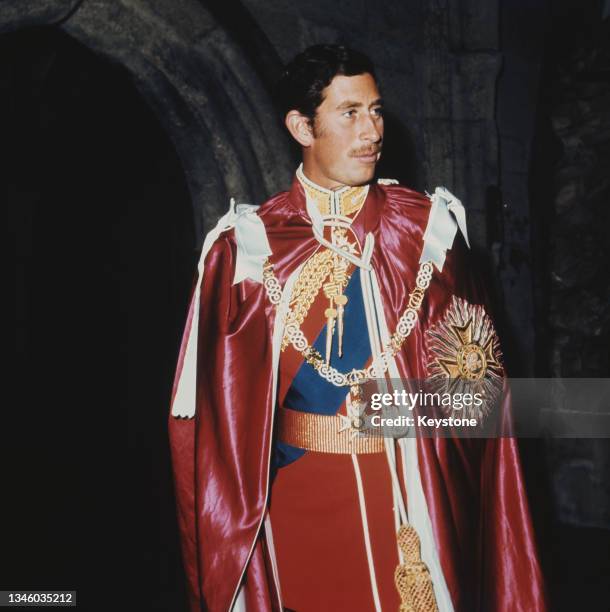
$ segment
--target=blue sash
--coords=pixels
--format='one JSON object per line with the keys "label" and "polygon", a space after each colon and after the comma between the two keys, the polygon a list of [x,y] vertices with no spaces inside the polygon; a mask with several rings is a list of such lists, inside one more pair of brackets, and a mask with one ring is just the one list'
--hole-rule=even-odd
{"label": "blue sash", "polygon": [[[343,358],[339,358],[336,328],[332,347],[331,364],[340,371],[346,373],[355,368],[360,369],[365,366],[371,355],[359,271],[355,270],[344,293],[348,299],[344,313]],[[347,396],[348,388],[336,386],[322,378],[309,363],[303,362],[291,384],[284,401],[284,408],[325,415],[336,415]],[[307,451],[278,441],[275,450],[276,467],[283,467],[302,456]],[[326,353],[326,325],[324,325],[313,346],[322,356]]]}

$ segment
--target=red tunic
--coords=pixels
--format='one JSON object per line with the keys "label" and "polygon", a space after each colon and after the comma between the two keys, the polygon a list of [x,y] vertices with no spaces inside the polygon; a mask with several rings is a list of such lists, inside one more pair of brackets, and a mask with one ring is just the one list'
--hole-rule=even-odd
{"label": "red tunic", "polygon": [[[207,257],[201,291],[198,353],[197,412],[195,420],[170,417],[169,427],[184,559],[191,594],[191,609],[229,610],[241,582],[244,586],[248,610],[276,610],[280,605],[262,533],[270,489],[269,471],[275,408],[272,404],[272,335],[275,313],[261,284],[248,279],[232,286],[236,249],[233,230],[218,238]],[[546,610],[543,586],[515,439],[507,438],[483,440],[419,438],[418,447],[420,474],[443,572],[456,612],[529,612]],[[372,232],[376,240],[371,262],[378,279],[388,328],[394,331],[415,279],[431,202],[425,196],[400,186],[371,185],[366,202],[353,227],[362,245],[367,232]],[[426,330],[442,319],[454,295],[474,304],[484,304],[483,292],[471,272],[464,243],[458,238],[448,253],[442,273],[435,273],[421,309],[420,321],[395,358],[402,378],[423,379],[428,375],[428,344]],[[257,211],[266,228],[276,275],[283,286],[289,275],[318,248],[306,211],[303,189],[296,179],[290,191],[277,194]],[[312,486],[320,486],[330,495],[342,495],[339,489],[329,491],[332,473],[313,484],[306,474],[319,469],[317,454],[310,452],[294,465],[294,481],[302,477]],[[320,562],[304,570],[311,577],[327,571],[332,560],[305,539],[299,544]],[[390,555],[380,554],[380,574],[396,564]],[[362,461],[362,469],[376,471],[375,461],[385,459],[381,454]],[[338,585],[338,609],[352,609]],[[382,496],[387,498],[387,482],[373,480],[364,486],[380,486]],[[282,498],[287,511],[300,512],[292,499]],[[280,572],[295,560],[279,558]],[[182,344],[177,373],[178,378],[186,346]],[[503,406],[509,420],[510,397]],[[359,581],[368,578],[368,572],[352,578]],[[312,495],[307,503],[317,504],[318,497]],[[185,336],[192,319],[192,303]],[[380,516],[388,515],[385,503]],[[348,579],[337,572],[338,581]],[[325,540],[322,530],[315,537]],[[296,567],[288,574],[298,576]],[[382,548],[385,535],[378,539]]]}
{"label": "red tunic", "polygon": [[[385,453],[381,449],[378,453],[356,455],[310,451],[278,470],[272,486],[270,505],[270,516],[283,605],[289,609],[301,612],[316,612],[346,610],[353,612],[376,610],[373,585],[377,591],[378,605],[382,610],[397,610],[401,602],[394,584],[394,571],[399,563],[393,507],[392,486]],[[310,342],[321,334],[324,338],[328,329],[325,314],[329,302],[321,286],[300,327]],[[300,368],[305,367],[302,355],[289,345],[280,357],[278,403],[285,406],[285,398]],[[352,317],[347,317],[344,336],[364,333],[360,327],[350,328]],[[353,246],[355,254],[361,256],[361,247],[349,229],[346,238]],[[354,308],[364,308],[357,299],[347,304],[347,314]],[[346,270],[347,279],[359,272],[351,263]],[[371,577],[367,552],[367,539],[374,573]],[[362,484],[363,510],[358,493],[358,479]],[[342,358],[331,362],[343,371]],[[344,400],[337,413],[347,414]],[[330,228],[326,228],[325,237],[331,241]],[[322,245],[317,253],[329,252]],[[315,410],[315,406],[306,406],[305,411]],[[363,311],[356,321],[361,322],[364,315]],[[300,276],[314,276],[303,271]],[[338,342],[336,328],[333,341]],[[359,210],[349,217],[357,218]],[[362,511],[367,519],[363,524]]]}

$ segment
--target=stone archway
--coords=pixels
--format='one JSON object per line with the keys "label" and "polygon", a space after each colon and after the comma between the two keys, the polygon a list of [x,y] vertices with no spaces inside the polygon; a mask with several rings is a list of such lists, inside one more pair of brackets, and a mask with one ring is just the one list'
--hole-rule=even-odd
{"label": "stone archway", "polygon": [[[205,232],[227,207],[230,195],[241,201],[259,202],[288,183],[294,169],[287,138],[278,122],[263,78],[279,68],[280,62],[264,43],[264,36],[257,40],[250,36],[250,48],[245,50],[202,4],[192,0],[161,2],[151,0],[107,2],[63,0],[22,2],[10,0],[0,6],[0,33],[35,25],[55,25],[86,46],[110,60],[124,66],[132,76],[134,84],[154,111],[172,140],[183,165],[193,203],[195,228],[199,246]],[[254,54],[258,62],[250,61]]]}
{"label": "stone archway", "polygon": [[[20,492],[19,500],[7,506],[1,534],[6,553],[1,573],[10,584],[70,584],[81,591],[84,606],[90,608],[86,586],[98,574],[97,561],[113,559],[102,575],[115,585],[128,574],[135,591],[147,590],[137,603],[147,608],[181,609],[179,590],[149,589],[151,574],[157,586],[175,574],[174,584],[183,585],[166,446],[166,421],[177,345],[182,331],[195,258],[191,199],[183,169],[172,142],[126,72],[56,28],[32,27],[0,37],[0,133],[1,201],[12,222],[17,256],[16,310],[17,370],[12,386],[19,390],[15,409],[4,411],[10,433],[2,448],[2,479]],[[120,561],[108,544],[120,536]],[[122,519],[108,519],[119,499]],[[129,573],[120,565],[124,561],[131,565]]]}

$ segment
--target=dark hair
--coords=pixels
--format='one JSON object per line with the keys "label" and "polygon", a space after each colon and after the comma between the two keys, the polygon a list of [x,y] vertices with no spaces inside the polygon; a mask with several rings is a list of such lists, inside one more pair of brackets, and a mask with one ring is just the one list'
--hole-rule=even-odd
{"label": "dark hair", "polygon": [[276,88],[276,101],[283,119],[289,111],[296,110],[308,118],[313,123],[317,109],[323,101],[323,91],[337,75],[352,76],[368,73],[376,79],[373,65],[370,59],[363,54],[342,45],[315,45],[308,48],[293,59],[285,68]]}

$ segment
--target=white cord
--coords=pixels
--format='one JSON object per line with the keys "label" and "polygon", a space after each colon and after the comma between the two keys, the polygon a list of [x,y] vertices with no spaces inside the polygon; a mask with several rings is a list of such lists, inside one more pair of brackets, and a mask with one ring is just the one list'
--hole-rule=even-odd
{"label": "white cord", "polygon": [[382,612],[379,595],[371,546],[365,500],[360,469],[357,456],[356,454],[351,454],[353,464],[356,478],[361,515],[364,538],[372,590],[375,604],[375,608],[377,612]]}

